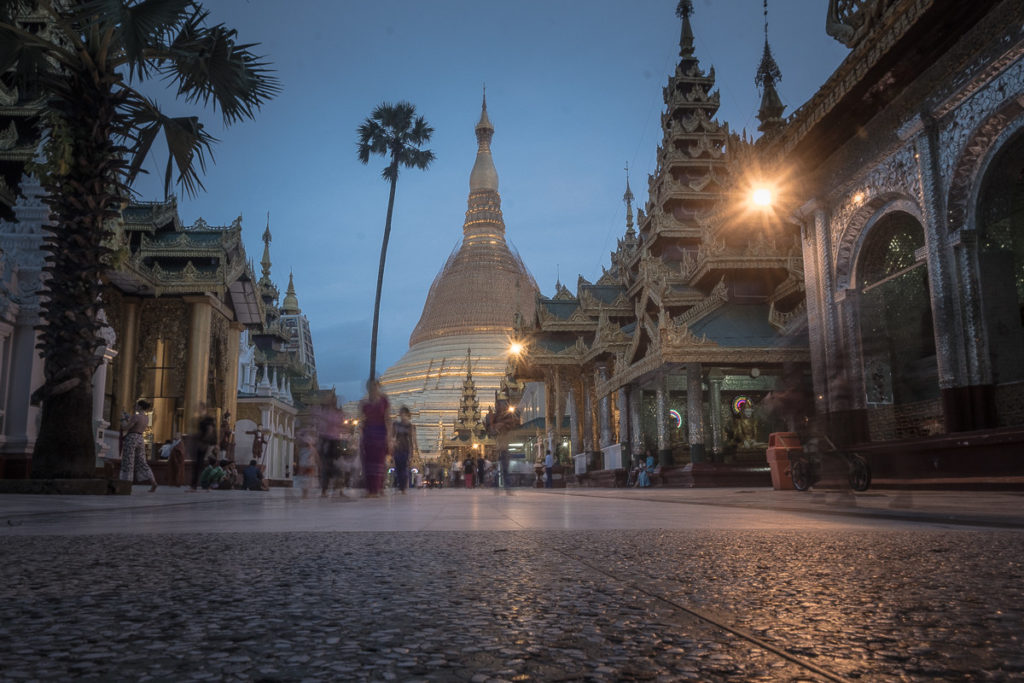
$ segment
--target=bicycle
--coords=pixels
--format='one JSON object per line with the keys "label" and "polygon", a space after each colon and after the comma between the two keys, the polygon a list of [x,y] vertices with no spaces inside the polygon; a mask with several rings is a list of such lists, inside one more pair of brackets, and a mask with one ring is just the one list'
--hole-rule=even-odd
{"label": "bicycle", "polygon": [[[831,449],[827,454],[842,459],[846,467],[847,480],[852,490],[859,492],[867,491],[871,482],[871,470],[866,460],[859,454],[840,449],[825,435],[821,436]],[[794,488],[799,491],[805,491],[822,479],[823,453],[816,452],[796,457],[790,464],[791,475]]]}

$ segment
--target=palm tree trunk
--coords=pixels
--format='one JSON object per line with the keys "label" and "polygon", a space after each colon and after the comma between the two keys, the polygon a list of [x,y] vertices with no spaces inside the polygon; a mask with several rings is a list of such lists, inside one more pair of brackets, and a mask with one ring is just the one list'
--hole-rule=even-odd
{"label": "palm tree trunk", "polygon": [[376,371],[375,367],[377,346],[380,303],[387,250],[390,234],[397,179],[397,157],[392,165],[394,172],[391,177],[390,190],[385,227],[382,243],[377,280],[372,327],[369,380],[376,380]]}
{"label": "palm tree trunk", "polygon": [[99,361],[94,350],[104,342],[100,335],[101,280],[109,250],[103,243],[107,221],[117,217],[124,189],[119,180],[123,165],[122,148],[113,141],[120,98],[110,91],[116,73],[96,76],[76,74],[69,76],[68,90],[71,95],[54,107],[58,117],[50,139],[52,157],[65,160],[66,168],[42,174],[53,224],[46,229],[51,233],[43,248],[48,252],[45,270],[49,275],[43,306],[44,323],[40,326],[38,347],[43,358],[45,383],[37,392],[42,404],[39,433],[33,452],[32,471],[33,478],[87,478],[95,475],[96,441],[93,420],[92,378]]}

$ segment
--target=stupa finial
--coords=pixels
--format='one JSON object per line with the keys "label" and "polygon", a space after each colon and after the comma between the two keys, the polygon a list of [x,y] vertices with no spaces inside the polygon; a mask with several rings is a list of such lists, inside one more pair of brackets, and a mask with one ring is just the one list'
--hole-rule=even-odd
{"label": "stupa finial", "polygon": [[763,55],[755,76],[755,83],[762,91],[762,99],[757,118],[761,122],[758,129],[766,134],[770,134],[782,126],[784,122],[781,116],[785,108],[777,92],[776,85],[781,79],[781,71],[771,52],[768,37],[767,0],[763,0],[764,14],[764,31],[765,37]]}

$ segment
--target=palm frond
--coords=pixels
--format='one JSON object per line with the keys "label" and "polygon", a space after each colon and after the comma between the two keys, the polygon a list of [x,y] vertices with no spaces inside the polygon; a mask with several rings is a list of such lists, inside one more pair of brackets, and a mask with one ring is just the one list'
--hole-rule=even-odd
{"label": "palm frond", "polygon": [[147,79],[155,66],[150,59],[150,50],[165,48],[179,32],[182,25],[194,12],[193,0],[147,0],[131,5],[124,4],[121,0],[106,0],[119,5],[117,43],[122,60],[128,66],[130,79]]}
{"label": "palm frond", "polygon": [[220,24],[210,27],[201,25],[207,14],[197,9],[195,14],[184,23],[181,31],[170,47],[169,61],[161,67],[167,78],[177,83],[178,94],[187,101],[220,108],[225,124],[235,123],[245,118],[253,118],[256,110],[281,91],[280,84],[267,63],[249,50],[256,44],[238,44],[236,40],[237,32]]}

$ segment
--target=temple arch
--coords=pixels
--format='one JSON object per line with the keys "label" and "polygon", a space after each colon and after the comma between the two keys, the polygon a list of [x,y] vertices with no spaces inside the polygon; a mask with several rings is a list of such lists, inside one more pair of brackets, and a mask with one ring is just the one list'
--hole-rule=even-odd
{"label": "temple arch", "polygon": [[873,439],[889,439],[942,431],[942,414],[939,391],[935,328],[932,311],[927,263],[924,252],[925,240],[924,228],[919,217],[904,210],[890,210],[874,218],[867,226],[856,256],[853,281],[856,310],[856,339],[859,343],[863,382],[863,393],[868,413],[869,428]]}
{"label": "temple arch", "polygon": [[[986,341],[992,381],[997,387],[1017,384],[1016,405],[1024,398],[1024,116],[1020,116],[1016,125],[1001,136],[981,166],[973,202],[967,218],[977,234],[977,280],[978,304]],[[997,400],[997,406],[1015,402],[1006,397]]]}

